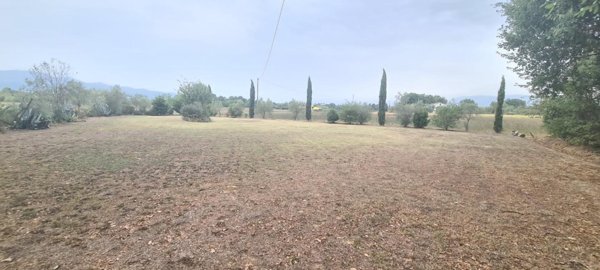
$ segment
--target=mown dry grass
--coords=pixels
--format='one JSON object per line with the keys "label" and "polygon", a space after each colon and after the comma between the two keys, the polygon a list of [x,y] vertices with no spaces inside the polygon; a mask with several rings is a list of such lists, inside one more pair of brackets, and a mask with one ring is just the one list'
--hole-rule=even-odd
{"label": "mown dry grass", "polygon": [[[504,115],[503,126],[504,124],[504,133],[510,133],[513,129],[526,134],[532,133],[537,137],[544,137],[548,135],[546,131],[543,127],[543,123],[542,119],[538,117],[536,118],[524,115]],[[494,114],[481,114],[475,116],[471,121],[469,127],[469,132],[491,134],[495,132],[493,130]],[[276,110],[268,117],[269,119],[290,120],[292,119],[292,114],[288,111],[280,110]],[[396,116],[394,112],[386,114],[386,126],[392,126],[396,127],[400,125],[396,120]],[[313,121],[318,122],[326,122],[326,111],[320,111],[316,112],[313,112]],[[464,131],[464,120],[460,120],[454,128],[450,129],[454,131]],[[373,113],[369,125],[378,125],[376,113]],[[426,128],[431,129],[440,129],[431,124]],[[300,120],[304,120],[304,113],[301,113],[298,118]],[[435,114],[430,114],[430,119],[433,115]]]}
{"label": "mown dry grass", "polygon": [[600,267],[600,163],[594,156],[586,159],[558,152],[528,140],[502,135],[351,125],[332,125],[299,121],[237,119],[216,118],[210,123],[185,123],[178,117],[117,117],[91,119],[87,122],[58,126],[49,130],[9,132],[0,137],[0,259],[11,258],[12,262],[0,262],[0,268],[19,269],[43,269],[58,266],[62,269],[274,269],[282,268],[305,269],[402,269],[594,269]]}

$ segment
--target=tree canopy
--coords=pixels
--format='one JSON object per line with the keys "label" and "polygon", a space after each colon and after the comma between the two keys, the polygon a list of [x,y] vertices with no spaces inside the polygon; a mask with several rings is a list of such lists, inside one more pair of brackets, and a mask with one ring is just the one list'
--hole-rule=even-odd
{"label": "tree canopy", "polygon": [[527,85],[534,96],[541,99],[545,125],[552,134],[571,142],[600,147],[600,1],[594,0],[513,0],[497,4],[500,11],[506,18],[506,22],[500,30],[500,48],[504,57],[516,64],[514,70],[523,78],[527,80]]}
{"label": "tree canopy", "polygon": [[419,94],[411,92],[409,92],[400,95],[400,103],[405,104],[415,104],[419,102],[421,102],[424,104],[428,104],[441,103],[445,104],[447,103],[447,99],[438,95]]}

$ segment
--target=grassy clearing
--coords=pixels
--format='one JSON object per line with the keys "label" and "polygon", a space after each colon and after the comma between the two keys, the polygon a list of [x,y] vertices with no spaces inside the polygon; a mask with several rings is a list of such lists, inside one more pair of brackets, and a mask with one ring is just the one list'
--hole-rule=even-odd
{"label": "grassy clearing", "polygon": [[560,153],[530,141],[505,134],[450,132],[428,129],[348,125],[331,125],[319,122],[216,118],[210,123],[183,122],[179,117],[130,117],[90,118],[87,122],[61,125],[42,131],[13,131],[0,136],[0,232],[0,259],[13,258],[12,262],[3,262],[1,266],[13,269],[63,268],[68,269],[195,269],[199,268],[392,269],[410,268],[415,269],[551,269],[561,265],[583,265],[591,269],[599,267],[600,182],[600,162],[592,158],[584,159]]}
{"label": "grassy clearing", "polygon": [[[543,122],[541,118],[535,118],[523,115],[504,115],[504,129],[506,133],[510,133],[513,129],[528,134],[531,132],[536,136],[547,136],[547,132],[543,127]],[[472,119],[470,123],[470,132],[477,133],[482,133],[489,134],[494,133],[493,128],[494,114],[481,114]],[[277,110],[271,115],[270,119],[292,120],[292,114],[289,112],[284,110]],[[326,122],[326,111],[320,111],[318,112],[313,112],[313,121],[318,122]],[[386,116],[387,117],[386,126],[400,126],[397,122],[395,113],[387,113]],[[459,131],[464,131],[464,121],[461,120],[456,127],[450,130]],[[378,125],[376,118],[376,113],[373,113],[372,118],[368,125]],[[431,124],[426,128],[431,129],[439,129]],[[302,114],[298,117],[301,122],[304,120],[304,114]],[[430,114],[430,118],[434,115]]]}

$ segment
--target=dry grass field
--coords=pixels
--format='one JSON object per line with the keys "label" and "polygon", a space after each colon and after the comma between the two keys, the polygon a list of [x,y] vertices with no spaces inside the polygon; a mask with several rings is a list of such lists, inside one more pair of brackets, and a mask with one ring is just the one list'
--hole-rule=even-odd
{"label": "dry grass field", "polygon": [[[504,129],[508,134],[513,130],[517,130],[526,134],[532,133],[537,137],[544,137],[548,135],[543,126],[542,118],[535,118],[524,115],[504,115]],[[476,116],[471,120],[469,129],[470,132],[491,134],[495,132],[493,130],[494,114],[481,114]],[[275,110],[272,114],[268,116],[268,119],[288,120],[292,120],[292,114],[286,110]],[[395,113],[387,113],[386,116],[387,120],[385,125],[389,126],[399,126]],[[313,121],[320,122],[326,122],[326,111],[320,111],[316,112],[313,112]],[[452,130],[457,131],[464,131],[464,120],[460,120],[456,127],[450,129]],[[377,120],[377,113],[373,111],[371,121],[367,124],[374,125],[378,125]],[[303,111],[298,117],[299,121],[306,119]],[[430,124],[427,129],[440,129]],[[434,115],[433,114],[429,114],[430,118]]]}
{"label": "dry grass field", "polygon": [[185,123],[178,117],[137,117],[90,118],[87,122],[61,125],[42,131],[10,131],[0,137],[0,269],[387,269],[600,269],[600,160],[594,156],[584,158],[553,150],[531,140],[518,138],[505,134],[450,132],[429,129],[325,124],[316,122],[214,118],[212,123]]}

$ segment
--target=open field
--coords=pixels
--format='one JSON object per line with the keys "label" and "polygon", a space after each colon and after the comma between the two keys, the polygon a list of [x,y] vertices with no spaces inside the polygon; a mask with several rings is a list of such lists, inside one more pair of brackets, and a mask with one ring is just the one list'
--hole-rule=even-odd
{"label": "open field", "polygon": [[145,269],[377,269],[600,269],[600,161],[592,157],[585,159],[558,152],[531,141],[504,134],[449,132],[427,129],[325,124],[296,121],[216,118],[210,123],[183,122],[179,117],[132,117],[90,118],[87,122],[62,125],[41,131],[12,131],[0,136],[0,259],[1,269]]}
{"label": "open field", "polygon": [[[528,136],[530,131],[536,136],[547,136],[547,132],[544,130],[543,125],[542,118],[535,118],[524,115],[504,115],[504,129],[508,134],[513,130],[517,130],[526,133]],[[483,133],[490,134],[495,132],[493,130],[494,114],[481,114],[475,116],[470,123],[470,132]],[[275,110],[269,118],[275,119],[290,120],[292,119],[292,114],[286,110]],[[386,123],[387,126],[399,126],[395,113],[386,113],[387,122]],[[326,111],[319,111],[317,112],[313,112],[313,121],[326,122]],[[372,125],[378,125],[377,120],[377,113],[373,111],[371,120],[368,124]],[[460,131],[464,131],[464,120],[461,120],[453,130]],[[304,111],[299,115],[298,119],[303,120],[305,119]],[[440,129],[430,124],[427,129]],[[433,114],[429,114],[430,118],[434,115]]]}

